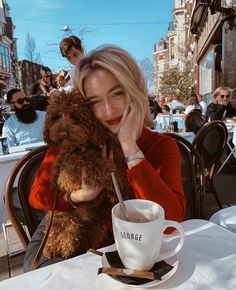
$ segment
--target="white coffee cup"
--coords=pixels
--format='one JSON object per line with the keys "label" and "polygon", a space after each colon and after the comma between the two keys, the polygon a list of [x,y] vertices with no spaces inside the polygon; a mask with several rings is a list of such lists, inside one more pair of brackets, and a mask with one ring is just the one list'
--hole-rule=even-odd
{"label": "white coffee cup", "polygon": [[[184,241],[184,230],[178,222],[167,220],[164,219],[164,209],[158,204],[148,200],[134,199],[125,201],[125,206],[130,220],[125,220],[124,216],[119,203],[114,206],[112,210],[112,218],[113,230],[116,247],[123,264],[127,269],[144,270],[150,270],[156,262],[166,259],[174,255],[182,248]],[[163,239],[163,233],[167,227],[175,227],[180,233],[180,240],[175,249],[169,251],[162,254],[160,254],[160,250]]]}

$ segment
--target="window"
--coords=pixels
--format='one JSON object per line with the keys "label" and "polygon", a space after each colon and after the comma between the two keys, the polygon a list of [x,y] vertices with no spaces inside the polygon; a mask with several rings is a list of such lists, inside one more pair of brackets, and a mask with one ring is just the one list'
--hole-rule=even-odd
{"label": "window", "polygon": [[2,45],[0,45],[0,70],[4,72],[9,73],[11,72],[10,61],[9,52],[9,48],[6,47]]}
{"label": "window", "polygon": [[203,58],[200,63],[199,70],[200,93],[201,95],[205,95],[213,92],[213,78],[214,60],[214,56],[213,49],[212,49],[208,51],[208,52]]}
{"label": "window", "polygon": [[169,52],[170,58],[172,61],[175,57],[174,50],[174,37],[171,37],[169,40]]}

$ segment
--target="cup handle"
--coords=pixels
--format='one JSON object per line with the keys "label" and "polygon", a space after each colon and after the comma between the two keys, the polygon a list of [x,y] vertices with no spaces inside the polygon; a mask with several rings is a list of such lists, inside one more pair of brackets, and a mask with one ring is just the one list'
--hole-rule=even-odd
{"label": "cup handle", "polygon": [[179,223],[178,223],[174,221],[166,220],[164,221],[164,225],[163,232],[166,228],[171,227],[173,227],[177,229],[179,231],[180,235],[180,240],[175,249],[169,251],[162,254],[159,254],[158,259],[158,261],[160,261],[168,258],[174,255],[179,252],[183,245],[184,241],[184,231],[182,227]]}

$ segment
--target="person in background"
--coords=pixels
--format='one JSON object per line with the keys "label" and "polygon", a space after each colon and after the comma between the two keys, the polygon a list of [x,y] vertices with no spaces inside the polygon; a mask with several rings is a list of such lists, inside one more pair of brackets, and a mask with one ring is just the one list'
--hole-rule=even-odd
{"label": "person in background", "polygon": [[32,107],[36,110],[46,111],[46,109],[48,105],[48,100],[50,96],[50,93],[55,87],[54,83],[53,85],[52,74],[50,68],[46,67],[42,67],[40,73],[42,78],[33,84],[30,88],[30,95],[32,96],[30,100]]}
{"label": "person in background", "polygon": [[185,109],[185,107],[183,103],[179,101],[177,96],[173,95],[175,96],[172,96],[172,100],[170,104],[169,105],[170,109],[174,115],[175,114],[177,110],[179,114],[180,113],[183,113]]}
{"label": "person in background", "polygon": [[[165,210],[165,218],[177,221],[182,221],[185,215],[186,203],[181,177],[181,160],[178,146],[171,137],[149,130],[153,123],[150,116],[147,87],[138,65],[132,57],[124,50],[115,46],[105,46],[78,60],[73,86],[79,92],[90,102],[92,110],[99,121],[117,137],[123,151],[127,168],[127,178],[133,190],[133,198],[152,200],[162,205]],[[32,207],[44,210],[52,210],[52,199],[53,191],[50,183],[52,169],[60,149],[54,146],[49,149],[40,167],[30,192],[29,200]],[[93,200],[101,193],[96,188],[83,187],[71,193],[69,201],[65,193],[60,194],[55,210],[67,211],[72,208],[71,202],[75,203]],[[24,271],[28,271],[44,233],[44,226],[42,221],[29,244],[26,252],[24,264]],[[50,261],[41,256],[40,267],[53,263],[58,262],[58,258]],[[111,225],[110,209],[106,212],[107,218],[107,226]],[[112,229],[109,229],[111,233],[108,238],[113,242]]]}
{"label": "person in background", "polygon": [[170,108],[170,104],[172,101],[171,97],[167,96],[168,97],[164,97],[165,104],[169,106]]}
{"label": "person in background", "polygon": [[64,70],[63,70],[61,71],[60,71],[56,77],[57,89],[61,89],[64,88],[64,87],[68,81],[67,75],[68,77],[68,72]]}
{"label": "person in background", "polygon": [[188,97],[187,102],[187,107],[186,107],[184,112],[183,119],[185,119],[188,114],[192,111],[194,110],[198,110],[202,112],[202,108],[198,101],[198,98],[196,94],[192,94]]}
{"label": "person in background", "polygon": [[202,95],[198,94],[197,97],[198,101],[202,108],[202,114],[205,115],[206,114],[207,106],[206,102],[203,101],[203,99]]}
{"label": "person in background", "polygon": [[165,104],[165,100],[164,98],[160,96],[156,96],[155,99],[155,103],[153,107],[153,118],[155,119],[158,114],[168,114],[170,113],[170,109],[168,105]]}
{"label": "person in background", "polygon": [[84,50],[82,46],[81,41],[78,37],[72,35],[61,40],[60,45],[60,47],[61,55],[67,59],[73,67],[72,68],[69,73],[69,77],[70,79],[68,82],[64,87],[65,90],[71,90],[72,88],[71,80],[73,77],[75,73],[75,67],[74,67],[77,62],[84,54]]}
{"label": "person in background", "polygon": [[45,116],[45,112],[39,111],[34,110],[30,104],[30,98],[26,96],[25,92],[19,89],[13,89],[7,92],[7,102],[15,109],[15,114],[10,116],[5,122],[2,130],[3,136],[6,136],[10,147],[33,143],[43,141],[43,133]]}
{"label": "person in background", "polygon": [[231,105],[229,100],[231,91],[229,87],[224,86],[220,86],[214,91],[213,95],[213,99],[211,103],[207,106],[206,115],[206,117],[208,121],[217,120],[222,120],[226,118],[231,118],[235,116],[236,116],[236,112]]}

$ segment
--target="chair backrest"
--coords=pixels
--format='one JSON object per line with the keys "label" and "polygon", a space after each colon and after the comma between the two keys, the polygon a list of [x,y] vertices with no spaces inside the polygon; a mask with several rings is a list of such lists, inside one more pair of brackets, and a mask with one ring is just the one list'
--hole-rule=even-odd
{"label": "chair backrest", "polygon": [[[10,174],[7,181],[4,199],[5,205],[6,210],[14,228],[25,249],[29,242],[29,237],[31,238],[36,229],[37,226],[44,216],[45,212],[34,209],[30,206],[28,199],[29,194],[32,183],[39,167],[48,149],[47,145],[34,149],[28,153],[18,161],[13,169]],[[21,207],[22,213],[24,220],[22,225],[22,220],[19,220],[19,216],[16,212],[16,209],[14,205],[14,193],[16,192],[14,189],[14,184],[17,180],[17,192],[19,199]],[[27,226],[27,233],[23,225],[23,224]]]}
{"label": "chair backrest", "polygon": [[195,137],[193,141],[193,145],[201,156],[204,166],[207,170],[211,170],[212,166],[213,167],[220,157],[227,143],[228,133],[226,125],[221,121],[215,120],[217,121],[212,121],[205,124],[198,132]]}
{"label": "chair backrest", "polygon": [[177,134],[173,133],[166,133],[166,135],[171,136],[176,142],[179,148],[181,156],[181,165],[182,181],[183,187],[187,202],[187,207],[185,216],[185,220],[192,218],[198,218],[205,219],[205,186],[204,169],[202,161],[199,154],[196,150],[192,145],[192,144],[182,137]]}
{"label": "chair backrest", "polygon": [[206,122],[206,118],[205,117],[200,110],[195,109],[187,114],[185,121],[186,132],[194,132],[196,134],[202,127]]}

